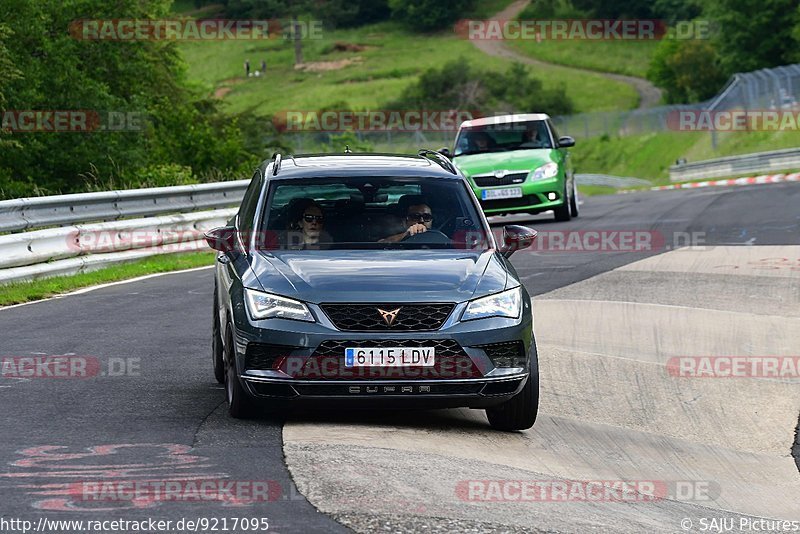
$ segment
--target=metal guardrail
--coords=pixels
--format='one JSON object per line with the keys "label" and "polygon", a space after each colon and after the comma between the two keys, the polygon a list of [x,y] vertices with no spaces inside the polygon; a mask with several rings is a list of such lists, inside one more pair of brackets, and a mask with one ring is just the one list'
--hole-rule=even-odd
{"label": "metal guardrail", "polygon": [[0,201],[0,284],[82,272],[158,254],[203,250],[209,250],[202,235],[211,228],[224,225],[236,212],[249,180],[193,185],[28,198]]}
{"label": "metal guardrail", "polygon": [[622,188],[642,186],[647,186],[652,185],[650,181],[638,178],[611,176],[613,175],[593,174],[575,174],[578,185],[590,185],[603,186],[615,188]]}
{"label": "metal guardrail", "polygon": [[237,212],[236,208],[209,211],[62,227],[10,234],[0,236],[0,284],[37,278],[78,273],[158,254],[209,250],[204,239],[204,233],[212,228],[222,226]]}
{"label": "metal guardrail", "polygon": [[25,198],[0,201],[0,233],[88,222],[117,220],[125,218],[180,213],[229,207],[239,203],[250,180],[234,181],[192,185],[51,196]]}
{"label": "metal guardrail", "polygon": [[729,177],[751,173],[765,173],[800,169],[800,149],[796,148],[720,158],[671,166],[669,170],[671,181],[675,182],[708,178],[716,178]]}

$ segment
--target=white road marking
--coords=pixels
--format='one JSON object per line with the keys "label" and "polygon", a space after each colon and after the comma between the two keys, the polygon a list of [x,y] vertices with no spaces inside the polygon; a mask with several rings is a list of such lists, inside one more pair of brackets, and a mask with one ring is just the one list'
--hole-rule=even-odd
{"label": "white road marking", "polygon": [[12,305],[8,306],[0,307],[0,311],[7,310],[53,300],[55,300],[70,296],[85,294],[100,289],[121,285],[129,284],[152,278],[170,275],[187,273],[214,268],[214,265],[207,266],[168,272],[151,274],[125,280],[101,284],[79,289],[74,291],[57,295],[39,300]]}

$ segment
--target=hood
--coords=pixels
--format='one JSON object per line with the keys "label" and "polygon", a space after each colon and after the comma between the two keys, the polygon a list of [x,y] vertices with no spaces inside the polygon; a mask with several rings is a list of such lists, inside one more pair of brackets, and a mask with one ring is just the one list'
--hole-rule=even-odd
{"label": "hood", "polygon": [[292,250],[263,252],[253,255],[252,268],[263,290],[312,303],[333,302],[414,302],[419,301],[462,302],[475,297],[500,291],[505,288],[508,273],[497,251],[429,250],[332,250],[298,251]]}
{"label": "hood", "polygon": [[501,152],[493,152],[458,156],[453,159],[453,163],[466,175],[470,176],[491,173],[496,170],[531,171],[549,162],[555,161],[552,157],[553,149],[530,149]]}

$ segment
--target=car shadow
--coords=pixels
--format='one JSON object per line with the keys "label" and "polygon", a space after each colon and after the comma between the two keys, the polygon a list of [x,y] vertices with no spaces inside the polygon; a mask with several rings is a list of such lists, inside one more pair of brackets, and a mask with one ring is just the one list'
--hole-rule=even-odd
{"label": "car shadow", "polygon": [[336,412],[328,410],[297,410],[285,415],[284,421],[288,423],[325,424],[332,424],[362,426],[384,426],[428,430],[454,429],[461,430],[490,430],[484,415],[475,416],[476,410],[456,408],[457,409],[417,410],[373,410],[367,409],[351,410],[344,412]]}

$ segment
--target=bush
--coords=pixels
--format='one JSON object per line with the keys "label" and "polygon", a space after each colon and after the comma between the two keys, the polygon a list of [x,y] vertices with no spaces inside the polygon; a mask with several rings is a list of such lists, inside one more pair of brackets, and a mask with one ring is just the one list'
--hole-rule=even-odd
{"label": "bush", "polygon": [[418,81],[406,87],[399,100],[385,105],[389,109],[418,109],[441,110],[453,109],[477,112],[487,115],[500,110],[512,112],[541,112],[553,115],[570,114],[574,108],[573,104],[564,93],[564,88],[546,89],[538,78],[533,78],[528,67],[516,62],[504,73],[476,70],[463,57],[445,64],[439,69],[433,68],[423,72]]}
{"label": "bush", "polygon": [[727,77],[722,69],[719,56],[713,46],[708,41],[694,40],[680,41],[666,38],[659,45],[648,69],[647,77],[655,84],[665,90],[664,100],[669,104],[700,102],[712,97],[718,92],[725,82]]}

